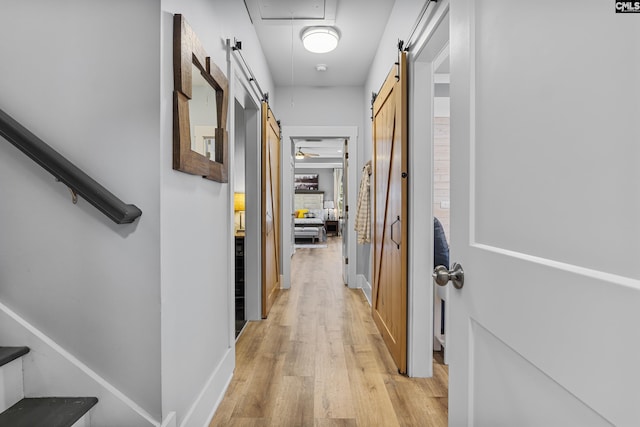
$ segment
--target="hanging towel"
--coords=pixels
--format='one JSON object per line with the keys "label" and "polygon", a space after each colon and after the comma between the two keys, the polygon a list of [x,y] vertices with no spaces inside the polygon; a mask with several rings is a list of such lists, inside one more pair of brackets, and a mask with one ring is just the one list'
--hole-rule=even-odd
{"label": "hanging towel", "polygon": [[357,243],[360,244],[370,243],[371,216],[370,197],[370,176],[372,172],[371,163],[370,161],[363,167],[359,190],[358,199],[355,222],[355,230],[357,233]]}

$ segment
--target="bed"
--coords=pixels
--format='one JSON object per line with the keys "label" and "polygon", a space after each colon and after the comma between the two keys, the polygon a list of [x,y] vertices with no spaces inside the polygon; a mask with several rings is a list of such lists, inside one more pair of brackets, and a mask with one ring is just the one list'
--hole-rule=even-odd
{"label": "bed", "polygon": [[295,240],[302,239],[311,239],[312,243],[321,242],[326,241],[326,233],[324,220],[323,201],[323,192],[315,191],[296,191],[294,198],[294,234]]}
{"label": "bed", "polygon": [[321,217],[309,216],[316,214],[312,213],[306,213],[307,216],[302,218],[298,217],[294,218],[294,236],[296,240],[301,239],[311,239],[312,243],[321,242],[326,242],[326,231],[324,221]]}

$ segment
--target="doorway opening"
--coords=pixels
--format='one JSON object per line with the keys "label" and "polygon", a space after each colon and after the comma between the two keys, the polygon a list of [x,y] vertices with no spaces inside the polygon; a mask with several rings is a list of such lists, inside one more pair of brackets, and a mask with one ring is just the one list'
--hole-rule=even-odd
{"label": "doorway opening", "polygon": [[292,249],[323,249],[336,244],[341,248],[341,264],[333,267],[341,270],[344,285],[348,283],[347,261],[348,257],[348,230],[344,227],[348,220],[348,139],[340,137],[331,138],[301,137],[292,139],[294,164],[293,183],[293,236]]}
{"label": "doorway opening", "polygon": [[444,343],[446,349],[448,309],[442,310],[442,300],[447,301],[446,290],[437,289],[432,279],[434,264],[434,239],[435,235],[434,218],[438,218],[445,226],[445,237],[451,242],[449,217],[448,162],[448,120],[449,26],[448,7],[432,9],[432,15],[426,16],[416,39],[412,45],[413,54],[409,58],[409,148],[412,155],[409,160],[409,174],[412,178],[409,183],[410,201],[409,213],[412,220],[409,224],[410,235],[425,237],[411,239],[409,251],[409,323],[408,372],[411,377],[433,377],[438,370],[445,368],[442,353],[438,351]]}
{"label": "doorway opening", "polygon": [[353,194],[347,190],[355,186],[357,178],[353,171],[346,167],[345,156],[350,155],[348,161],[353,161],[358,127],[322,127],[314,126],[304,127],[282,126],[283,153],[282,164],[287,166],[282,167],[282,218],[291,218],[282,223],[283,289],[291,288],[291,258],[294,254],[297,246],[320,248],[326,247],[329,238],[333,242],[338,239],[342,242],[342,267],[344,283],[352,288],[356,288],[355,262],[347,262],[356,258],[356,248],[348,232],[354,226],[348,215],[349,207],[356,204]]}
{"label": "doorway opening", "polygon": [[259,105],[240,82],[235,80],[236,94],[233,105],[234,111],[233,181],[234,221],[234,282],[235,334],[236,340],[248,321],[261,319],[261,294],[260,205],[260,110]]}
{"label": "doorway opening", "polygon": [[[450,269],[449,247],[450,237],[450,141],[449,54],[447,49],[440,54],[434,62],[433,95],[433,154],[432,209],[433,215],[438,221],[439,230],[434,229],[434,267],[441,264]],[[442,351],[442,363],[447,364],[446,339],[448,335],[449,323],[447,319],[449,312],[449,302],[448,298],[450,287],[434,286],[434,351]]]}
{"label": "doorway opening", "polygon": [[450,188],[449,167],[450,163],[449,80],[449,23],[448,4],[444,2],[442,7],[433,8],[422,18],[416,38],[410,43],[412,53],[409,57],[409,108],[408,115],[409,149],[412,154],[409,160],[409,191],[410,195],[409,212],[410,217],[409,230],[411,236],[417,236],[410,241],[409,254],[409,274],[408,305],[409,319],[408,374],[412,377],[428,377],[438,381],[447,396],[449,382],[447,361],[450,356],[447,352],[448,331],[450,310],[447,289],[435,285],[432,274],[436,260],[434,244],[436,235],[435,218],[442,224],[447,241],[451,242],[452,229],[450,219]]}
{"label": "doorway opening", "polygon": [[246,324],[245,277],[245,248],[246,220],[246,205],[245,152],[246,139],[245,138],[245,131],[244,108],[237,100],[234,102],[236,122],[234,148],[234,202],[234,259],[235,287],[234,291],[235,305],[235,337],[237,338]]}

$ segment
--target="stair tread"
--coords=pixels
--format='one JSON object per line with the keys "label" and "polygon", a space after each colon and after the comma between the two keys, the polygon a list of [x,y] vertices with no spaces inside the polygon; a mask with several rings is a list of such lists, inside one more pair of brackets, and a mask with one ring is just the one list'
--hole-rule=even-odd
{"label": "stair tread", "polygon": [[92,408],[99,400],[94,397],[43,397],[41,398],[24,398],[17,403],[0,414],[0,427],[8,426],[15,427],[70,427]]}
{"label": "stair tread", "polygon": [[0,367],[20,357],[29,352],[29,347],[0,347]]}

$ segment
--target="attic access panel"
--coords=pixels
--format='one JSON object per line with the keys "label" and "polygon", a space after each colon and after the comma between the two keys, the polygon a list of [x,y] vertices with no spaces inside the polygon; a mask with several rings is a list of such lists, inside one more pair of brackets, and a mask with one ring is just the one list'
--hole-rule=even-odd
{"label": "attic access panel", "polygon": [[[259,13],[259,18],[265,21],[276,20],[274,21],[282,20],[291,21],[292,19],[299,20],[335,20],[337,0],[307,0],[303,1],[299,0],[245,0],[245,3],[250,11],[255,10]],[[252,17],[256,17],[252,12]]]}

